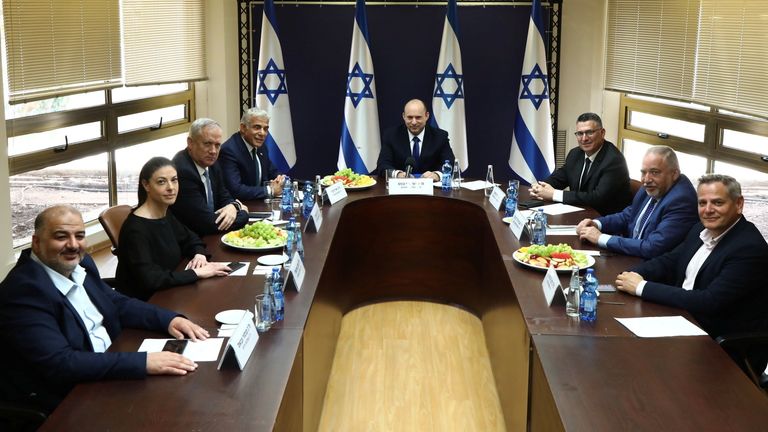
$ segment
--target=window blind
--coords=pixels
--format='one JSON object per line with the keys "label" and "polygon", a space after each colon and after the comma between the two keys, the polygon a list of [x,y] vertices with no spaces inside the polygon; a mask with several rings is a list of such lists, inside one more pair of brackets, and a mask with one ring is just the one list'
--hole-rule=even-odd
{"label": "window blind", "polygon": [[3,0],[3,12],[6,40],[6,53],[9,88],[8,102],[15,103],[69,93],[114,87],[122,84],[122,73],[120,53],[120,25],[118,0]]}
{"label": "window blind", "polygon": [[157,84],[201,80],[206,79],[205,59],[204,14],[204,0],[123,0],[125,81],[127,85]]}

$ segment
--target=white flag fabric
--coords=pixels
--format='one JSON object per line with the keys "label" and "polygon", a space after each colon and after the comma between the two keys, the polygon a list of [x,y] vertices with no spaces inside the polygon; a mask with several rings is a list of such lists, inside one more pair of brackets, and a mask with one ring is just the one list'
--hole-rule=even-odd
{"label": "white flag fabric", "polygon": [[365,0],[357,0],[351,47],[341,139],[337,165],[339,169],[350,168],[355,172],[361,174],[368,174],[375,170],[381,146],[380,141],[379,125],[373,64],[370,51],[365,6]]}
{"label": "white flag fabric", "polygon": [[465,171],[469,165],[467,146],[463,80],[464,80],[460,46],[458,41],[459,29],[456,0],[449,0],[446,13],[436,74],[435,88],[433,96],[431,121],[433,126],[438,127],[448,132],[452,150],[455,156],[459,161],[461,170]]}
{"label": "white flag fabric", "polygon": [[533,0],[532,6],[518,97],[518,110],[516,116],[510,154],[509,165],[515,173],[530,184],[549,176],[555,168],[550,109],[549,88],[544,39],[543,38],[544,30],[541,12],[540,0]]}
{"label": "white flag fabric", "polygon": [[269,133],[265,141],[271,162],[276,166],[279,172],[285,173],[296,164],[296,156],[289,101],[286,76],[281,47],[277,31],[277,24],[273,0],[265,0],[263,13],[259,53],[256,94],[255,96],[256,106],[266,111],[270,116]]}

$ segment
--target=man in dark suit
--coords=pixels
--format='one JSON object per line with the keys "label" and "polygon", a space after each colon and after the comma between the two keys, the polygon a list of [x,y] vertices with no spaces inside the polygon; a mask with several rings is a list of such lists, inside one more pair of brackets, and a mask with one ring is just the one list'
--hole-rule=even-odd
{"label": "man in dark suit", "polygon": [[605,133],[600,117],[593,113],[584,113],[578,117],[575,133],[579,146],[570,151],[563,166],[555,170],[550,177],[531,186],[531,196],[538,199],[560,202],[580,206],[590,207],[603,215],[619,212],[631,202],[632,198],[626,161],[620,151],[611,143],[604,140]]}
{"label": "man in dark suit", "polygon": [[225,186],[220,167],[215,164],[221,147],[222,130],[220,125],[212,119],[201,118],[193,121],[187,141],[187,148],[177,153],[173,159],[177,170],[179,185],[178,197],[171,210],[176,218],[200,236],[218,233],[241,228],[248,222],[248,208],[232,197]]}
{"label": "man in dark suit", "polygon": [[641,173],[643,188],[638,191],[631,205],[625,208],[622,212],[595,219],[585,219],[580,222],[576,229],[581,239],[587,240],[611,251],[629,255],[639,256],[646,259],[655,257],[674,248],[683,240],[690,229],[698,220],[696,191],[688,178],[680,173],[679,165],[675,151],[665,145],[649,148],[643,159]]}
{"label": "man in dark suit", "polygon": [[[619,290],[656,302],[684,309],[690,312],[708,334],[713,337],[742,332],[768,330],[768,314],[766,308],[768,297],[763,271],[768,267],[768,245],[756,227],[741,215],[744,201],[739,183],[730,176],[710,174],[702,177],[697,188],[699,217],[701,221],[692,228],[683,243],[668,253],[639,265],[629,272],[624,272],[617,276],[616,285]],[[765,366],[765,358],[761,358],[761,371]]]}
{"label": "man in dark suit", "polygon": [[284,176],[278,174],[277,168],[270,162],[268,148],[264,144],[268,134],[270,117],[267,112],[257,108],[251,108],[244,113],[241,119],[239,131],[235,133],[222,145],[220,158],[217,163],[221,168],[226,188],[237,200],[252,200],[264,198],[268,195],[263,182],[270,182],[271,191],[275,196],[281,193]]}
{"label": "man in dark suit", "polygon": [[0,397],[50,412],[76,383],[107,379],[129,379],[142,378],[149,374],[184,375],[198,368],[195,363],[179,354],[168,352],[105,352],[124,326],[167,333],[176,338],[206,339],[209,335],[204,329],[175,313],[117,293],[102,281],[92,259],[86,253],[85,229],[80,213],[70,206],[54,206],[37,215],[31,249],[23,251],[16,265],[0,285],[0,340],[5,352],[0,358]]}
{"label": "man in dark suit", "polygon": [[429,114],[423,101],[414,99],[406,103],[402,116],[405,123],[386,130],[382,138],[382,145],[377,164],[377,171],[383,176],[389,169],[394,177],[405,177],[406,165],[406,159],[413,157],[415,164],[412,169],[414,173],[439,182],[441,167],[446,159],[453,164],[454,156],[449,141],[448,132],[428,125]]}

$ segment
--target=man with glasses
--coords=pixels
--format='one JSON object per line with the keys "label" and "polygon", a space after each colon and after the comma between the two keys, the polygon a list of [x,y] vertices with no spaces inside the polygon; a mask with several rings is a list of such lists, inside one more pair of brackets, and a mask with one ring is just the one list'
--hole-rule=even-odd
{"label": "man with glasses", "polygon": [[683,240],[688,231],[697,221],[697,197],[696,192],[690,180],[680,173],[678,160],[674,150],[667,146],[657,146],[649,148],[643,159],[641,170],[641,179],[643,186],[636,194],[631,205],[626,207],[622,212],[595,219],[585,219],[579,223],[576,229],[579,237],[614,252],[641,257],[647,259],[657,256],[672,249]]}
{"label": "man with glasses", "polygon": [[593,113],[584,113],[578,117],[575,133],[579,146],[570,151],[563,166],[557,169],[550,177],[532,185],[530,191],[533,198],[593,208],[602,215],[615,213],[620,211],[632,201],[627,164],[621,152],[611,143],[604,140],[605,133],[600,116]]}

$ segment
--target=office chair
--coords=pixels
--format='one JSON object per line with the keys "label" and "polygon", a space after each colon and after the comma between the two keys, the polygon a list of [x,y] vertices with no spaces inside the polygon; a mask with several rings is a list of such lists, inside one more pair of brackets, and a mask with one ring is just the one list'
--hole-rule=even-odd
{"label": "office chair", "polygon": [[108,208],[101,212],[98,218],[100,223],[108,236],[113,246],[112,251],[113,255],[117,255],[118,245],[118,241],[121,228],[131,211],[131,206],[127,205],[118,205]]}
{"label": "office chair", "polygon": [[756,331],[720,336],[715,339],[718,344],[722,347],[748,376],[762,391],[768,395],[768,375],[764,374],[765,360],[768,355],[768,331]]}
{"label": "office chair", "polygon": [[5,401],[0,401],[0,429],[4,431],[15,432],[31,432],[37,430],[43,423],[46,420],[47,416],[44,412],[15,402]]}
{"label": "office chair", "polygon": [[642,187],[642,182],[638,180],[632,179],[630,179],[630,189],[633,197],[637,194],[638,190]]}

